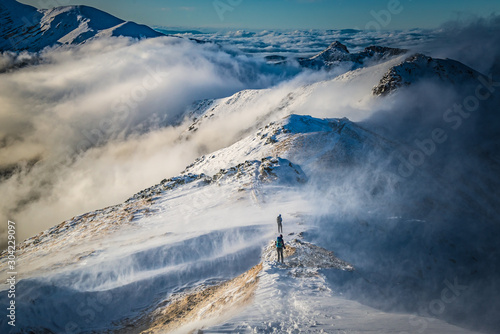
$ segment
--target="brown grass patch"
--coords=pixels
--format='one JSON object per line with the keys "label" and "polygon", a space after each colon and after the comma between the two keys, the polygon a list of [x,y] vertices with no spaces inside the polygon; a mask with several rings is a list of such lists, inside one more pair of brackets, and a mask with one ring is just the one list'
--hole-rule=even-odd
{"label": "brown grass patch", "polygon": [[188,333],[195,331],[205,325],[217,324],[222,319],[226,319],[230,317],[240,309],[248,304],[251,300],[257,287],[259,273],[262,269],[262,263],[237,277],[215,286],[208,287],[198,291],[172,299],[168,305],[153,312],[152,317],[154,319],[150,324],[147,329],[141,332],[143,334],[150,334],[160,332],[169,332],[177,330]]}

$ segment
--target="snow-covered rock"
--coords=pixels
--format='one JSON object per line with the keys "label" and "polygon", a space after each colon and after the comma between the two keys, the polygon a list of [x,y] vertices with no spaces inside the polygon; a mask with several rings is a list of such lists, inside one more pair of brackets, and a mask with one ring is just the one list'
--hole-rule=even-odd
{"label": "snow-covered rock", "polygon": [[298,164],[307,172],[311,170],[320,170],[350,167],[365,164],[366,152],[370,150],[374,153],[384,151],[388,152],[394,149],[394,144],[380,136],[376,135],[357,124],[346,119],[320,119],[309,116],[297,115],[292,114],[279,121],[272,122],[259,129],[255,133],[244,138],[230,146],[198,158],[184,170],[183,174],[211,174],[227,165],[234,165],[246,160],[258,160],[270,156],[277,156],[285,158]]}
{"label": "snow-covered rock", "polygon": [[388,59],[392,57],[401,55],[407,52],[407,50],[402,49],[378,46],[371,46],[367,47],[362,51],[354,53],[350,53],[346,46],[336,40],[327,48],[321,52],[309,58],[298,60],[300,65],[307,68],[315,69],[319,69],[323,68],[330,69],[342,63],[350,63],[351,70],[352,69],[358,68],[369,63]]}
{"label": "snow-covered rock", "polygon": [[127,22],[100,10],[87,6],[65,6],[38,10],[34,7],[22,4],[14,0],[3,0],[0,4],[0,51],[18,51],[22,50],[37,51],[49,46],[68,44],[80,44],[92,38],[103,36],[124,36],[134,38],[143,38],[156,37],[164,35],[144,25],[137,24],[133,22]]}
{"label": "snow-covered rock", "polygon": [[[348,50],[346,46],[337,41],[335,41],[327,48],[318,54],[308,59],[314,62],[318,61],[319,63],[323,62],[326,66],[326,64],[330,64],[334,62],[345,61],[352,61],[351,55]],[[302,65],[306,65],[305,63]]]}
{"label": "snow-covered rock", "polygon": [[[244,329],[245,323],[233,322],[230,318],[237,317],[239,312],[244,312],[254,298],[255,294],[260,294],[262,289],[267,290],[277,284],[263,286],[259,283],[263,280],[268,280],[270,276],[289,276],[313,280],[321,276],[318,269],[333,268],[339,270],[350,271],[355,270],[351,265],[335,257],[333,253],[327,250],[296,238],[287,244],[285,251],[286,264],[276,264],[276,251],[272,240],[264,250],[261,263],[235,278],[216,285],[201,286],[189,291],[184,291],[171,297],[150,313],[130,322],[137,327],[149,327],[140,334],[167,332],[192,332],[198,330],[210,332],[219,332],[220,322],[228,321],[222,327],[239,327],[233,328],[234,332],[247,332],[250,328]],[[297,319],[294,323],[287,326],[292,327],[298,324],[303,327],[308,323]],[[265,313],[257,320],[261,323],[267,323]],[[323,291],[329,291],[327,287],[323,285]],[[283,302],[280,298],[275,297],[277,302]],[[258,328],[259,324],[253,324],[248,327],[256,326]],[[208,328],[215,325],[214,329]],[[288,290],[296,288],[292,286]]]}
{"label": "snow-covered rock", "polygon": [[[326,269],[333,268],[346,271],[352,271],[356,269],[350,264],[337,258],[334,253],[323,248],[313,244],[292,236],[293,239],[285,242],[285,246],[284,255],[285,259],[283,267],[291,270],[291,273],[296,277],[301,275],[301,270],[305,269],[308,272],[303,274],[308,276],[317,274],[318,269]],[[264,250],[262,257],[264,262],[267,263],[274,262],[275,266],[280,264],[276,262],[277,258],[274,241],[271,241]]]}
{"label": "snow-covered rock", "polygon": [[449,59],[436,59],[417,53],[407,58],[402,62],[390,68],[381,79],[378,85],[373,88],[373,94],[378,95],[385,95],[390,93],[401,87],[408,86],[422,79],[438,80],[453,84],[462,84],[478,78],[480,73],[465,65],[457,61]]}

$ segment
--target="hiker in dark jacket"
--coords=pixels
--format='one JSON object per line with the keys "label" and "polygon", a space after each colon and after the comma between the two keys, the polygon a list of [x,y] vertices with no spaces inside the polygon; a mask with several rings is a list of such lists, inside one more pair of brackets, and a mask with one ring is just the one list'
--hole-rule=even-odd
{"label": "hiker in dark jacket", "polygon": [[280,233],[280,236],[278,236],[276,242],[276,246],[278,257],[278,262],[284,263],[283,250],[284,249],[286,249],[285,243],[284,242],[283,237]]}
{"label": "hiker in dark jacket", "polygon": [[280,213],[277,218],[278,232],[278,233],[282,233],[283,232],[282,229],[282,218]]}

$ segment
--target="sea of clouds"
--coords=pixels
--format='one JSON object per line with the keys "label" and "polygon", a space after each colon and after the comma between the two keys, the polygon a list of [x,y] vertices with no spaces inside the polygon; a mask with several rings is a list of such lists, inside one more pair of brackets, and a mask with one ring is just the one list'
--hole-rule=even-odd
{"label": "sea of clouds", "polygon": [[[338,41],[346,45],[351,52],[357,52],[370,45],[384,45],[402,48],[417,48],[429,41],[434,39],[435,31],[420,29],[393,31],[367,31],[351,29],[335,30],[320,30],[316,29],[306,30],[268,30],[256,31],[236,30],[212,32],[196,31],[189,31],[183,32],[179,29],[174,35],[222,44],[228,48],[232,47],[247,53],[260,56],[275,55],[292,58],[297,57],[309,57],[323,50],[333,42]],[[158,31],[166,33],[172,30],[157,26]]]}

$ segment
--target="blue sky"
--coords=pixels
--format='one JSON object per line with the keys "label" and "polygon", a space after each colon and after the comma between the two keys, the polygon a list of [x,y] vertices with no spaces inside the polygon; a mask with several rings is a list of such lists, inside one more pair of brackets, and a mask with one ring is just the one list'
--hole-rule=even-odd
{"label": "blue sky", "polygon": [[177,27],[191,27],[265,29],[306,29],[310,28],[331,29],[355,28],[360,29],[386,29],[434,28],[447,21],[474,16],[487,16],[493,13],[500,13],[500,0],[448,0],[444,1],[430,0],[75,0],[22,0],[21,2],[41,8],[51,7],[59,5],[82,4],[98,8],[124,19],[144,24]]}

